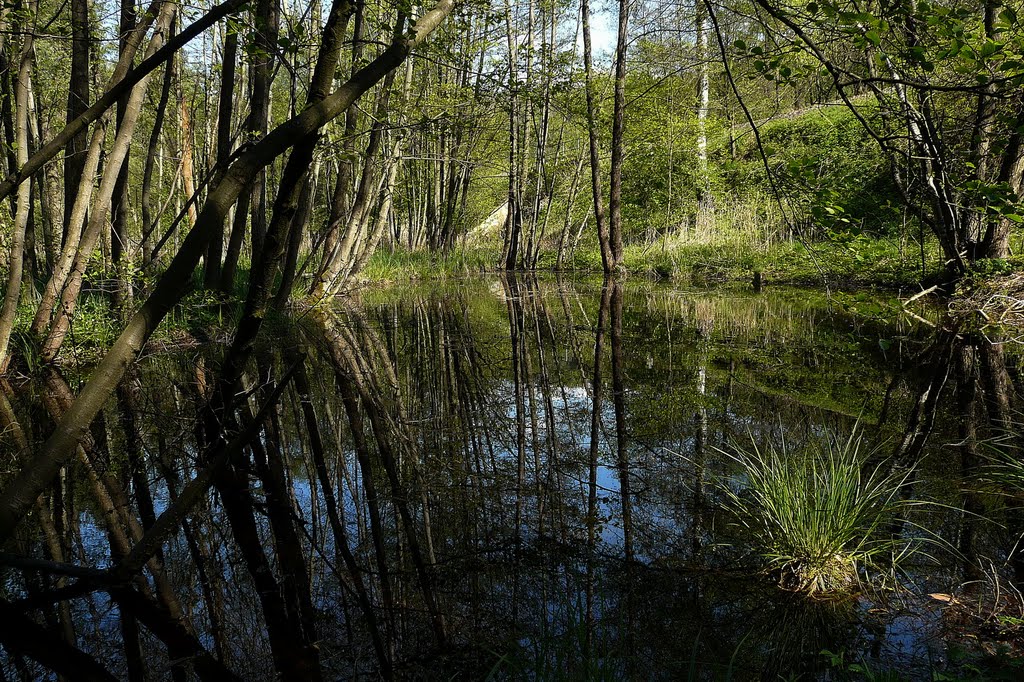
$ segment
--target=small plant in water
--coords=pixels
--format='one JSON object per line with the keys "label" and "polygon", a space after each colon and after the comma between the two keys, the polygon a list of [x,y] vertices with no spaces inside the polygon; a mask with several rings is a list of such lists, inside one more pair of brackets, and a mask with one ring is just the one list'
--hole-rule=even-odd
{"label": "small plant in water", "polygon": [[902,498],[902,490],[908,483],[909,471],[895,473],[886,461],[866,470],[860,454],[861,438],[857,428],[845,442],[829,437],[819,446],[792,451],[785,445],[760,448],[754,442],[749,450],[737,446],[734,453],[723,452],[739,465],[743,477],[719,483],[726,507],[738,525],[748,529],[760,555],[769,562],[768,569],[778,575],[781,587],[811,594],[840,594],[858,587],[863,573],[889,571],[908,553],[907,541],[893,535],[890,525],[912,503]]}

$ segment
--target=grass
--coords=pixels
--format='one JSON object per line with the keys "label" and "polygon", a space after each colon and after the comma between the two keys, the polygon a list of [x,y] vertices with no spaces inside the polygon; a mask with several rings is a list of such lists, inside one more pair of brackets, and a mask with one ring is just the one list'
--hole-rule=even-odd
{"label": "grass", "polygon": [[[726,235],[715,239],[627,244],[624,250],[623,266],[628,274],[700,285],[727,282],[751,282],[755,272],[761,272],[766,284],[783,283],[821,286],[824,280],[832,286],[872,286],[891,289],[916,288],[917,283],[936,274],[937,259],[932,255],[925,270],[921,270],[920,257],[915,249],[901,248],[897,241],[886,239],[867,239],[850,242],[822,241],[807,248],[799,242],[781,241],[768,246]],[[435,254],[425,250],[381,249],[372,257],[362,275],[365,280],[377,282],[448,279],[474,273],[498,270],[500,244],[458,247],[448,254]],[[586,243],[566,254],[561,269],[575,273],[600,273],[602,268],[600,253],[596,244]],[[538,271],[554,271],[557,266],[557,253],[554,247],[543,249],[537,264]]]}
{"label": "grass", "polygon": [[799,242],[782,241],[765,247],[742,241],[677,242],[664,250],[658,245],[626,247],[624,261],[628,272],[697,283],[713,283],[725,281],[751,281],[755,272],[761,272],[766,283],[785,283],[819,285],[826,281],[833,286],[864,285],[891,288],[909,287],[933,274],[930,269],[922,273],[919,262],[896,243],[888,240],[869,240],[853,245],[829,241],[816,242],[808,248]]}
{"label": "grass", "polygon": [[749,539],[784,588],[810,594],[837,594],[855,590],[866,572],[890,571],[909,552],[906,543],[889,535],[886,527],[911,505],[900,494],[908,484],[909,473],[887,473],[882,465],[865,475],[860,451],[861,435],[856,431],[843,442],[828,436],[821,445],[794,452],[771,445],[762,450],[753,442],[750,451],[737,447],[735,453],[725,453],[740,467],[742,484],[738,489],[724,480],[719,487],[734,523],[749,532]]}
{"label": "grass", "polygon": [[487,249],[467,247],[456,249],[447,253],[436,253],[425,249],[411,250],[400,248],[380,248],[373,254],[360,276],[370,281],[385,282],[404,280],[446,279],[495,269],[498,258],[497,252]]}

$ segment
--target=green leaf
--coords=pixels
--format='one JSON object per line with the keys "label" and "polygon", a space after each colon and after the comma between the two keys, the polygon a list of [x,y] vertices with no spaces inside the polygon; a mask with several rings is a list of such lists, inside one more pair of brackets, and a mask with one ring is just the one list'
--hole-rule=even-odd
{"label": "green leaf", "polygon": [[1002,48],[1002,44],[991,40],[989,40],[982,48],[980,54],[980,58],[987,58],[998,52]]}

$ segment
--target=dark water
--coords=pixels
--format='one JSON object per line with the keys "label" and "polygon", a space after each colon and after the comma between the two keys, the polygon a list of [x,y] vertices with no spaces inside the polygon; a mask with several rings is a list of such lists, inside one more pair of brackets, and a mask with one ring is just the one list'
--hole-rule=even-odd
{"label": "dark water", "polygon": [[[25,648],[25,619],[2,626],[4,678],[40,678],[74,647],[120,679],[317,679],[425,678],[430,679],[838,679],[862,667],[920,679],[991,665],[968,647],[967,621],[927,593],[973,594],[984,602],[996,581],[1011,591],[1020,522],[1007,496],[978,491],[989,453],[1016,446],[1005,434],[1014,420],[1019,388],[1018,350],[994,336],[944,333],[900,314],[880,296],[841,296],[794,289],[692,291],[635,281],[613,285],[489,279],[370,292],[333,310],[270,321],[245,374],[233,418],[264,429],[221,463],[215,429],[200,419],[227,349],[215,343],[152,351],[94,426],[84,448],[37,508],[3,558],[4,613],[28,615],[50,655]],[[737,443],[785,443],[793,449],[861,428],[864,458],[913,469],[912,497],[931,502],[893,533],[934,537],[890,582],[901,589],[840,601],[811,600],[779,589],[749,549],[756,544],[721,511],[721,486],[743,481],[726,452]],[[68,370],[13,383],[6,392],[3,476],[49,431],[81,377]],[[182,522],[172,524],[140,578],[115,569],[162,513],[182,506],[186,489],[199,493]],[[209,469],[220,473],[202,485],[187,483]]]}

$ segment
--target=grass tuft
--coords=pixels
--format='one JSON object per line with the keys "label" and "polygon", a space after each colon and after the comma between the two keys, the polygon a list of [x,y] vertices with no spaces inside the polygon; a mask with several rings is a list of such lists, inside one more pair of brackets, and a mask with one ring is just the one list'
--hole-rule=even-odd
{"label": "grass tuft", "polygon": [[790,452],[786,446],[761,449],[753,442],[750,451],[740,448],[725,454],[740,466],[742,483],[738,488],[725,482],[720,485],[725,505],[737,525],[748,531],[756,549],[784,588],[809,594],[836,594],[850,592],[859,586],[865,573],[894,570],[897,562],[908,554],[907,542],[891,535],[890,526],[911,503],[900,495],[908,484],[909,472],[889,473],[884,463],[865,473],[859,452],[862,440],[857,430],[844,442],[828,437],[821,446]]}

